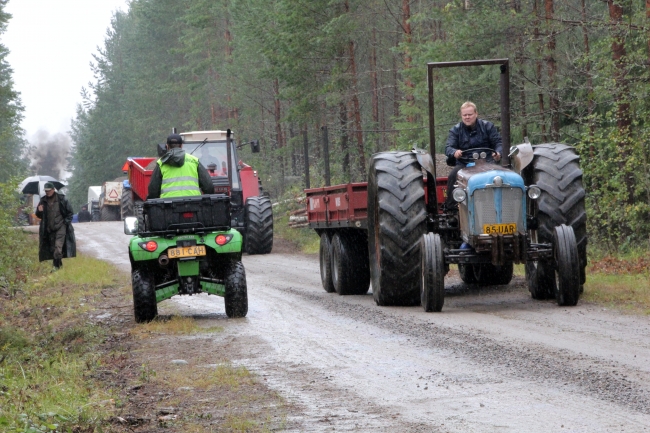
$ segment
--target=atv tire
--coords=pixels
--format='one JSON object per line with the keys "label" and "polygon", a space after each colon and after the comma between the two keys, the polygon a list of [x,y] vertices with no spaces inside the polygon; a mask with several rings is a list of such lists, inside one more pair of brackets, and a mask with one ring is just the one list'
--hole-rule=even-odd
{"label": "atv tire", "polygon": [[256,196],[258,197],[250,197],[246,200],[245,213],[246,228],[245,243],[245,251],[249,254],[270,254],[273,244],[273,215],[271,202],[269,198]]}
{"label": "atv tire", "polygon": [[[586,281],[587,249],[587,233],[586,226],[587,218],[585,208],[585,193],[582,182],[582,172],[579,166],[579,156],[573,147],[563,144],[552,143],[533,146],[534,156],[532,163],[526,170],[527,183],[537,185],[541,191],[541,196],[529,207],[536,210],[535,215],[537,219],[538,228],[531,238],[540,243],[553,243],[554,231],[555,227],[565,224],[572,227],[574,232],[578,249],[579,262],[580,286],[584,285]],[[528,276],[528,272],[533,272],[540,267],[536,266],[526,266],[527,279],[539,280],[544,281],[544,276]],[[539,296],[544,297],[545,293],[533,294],[533,299]]]}
{"label": "atv tire", "polygon": [[425,312],[440,312],[444,304],[444,279],[445,273],[443,245],[439,234],[429,233],[422,236],[420,251],[421,249],[421,267],[422,271],[421,276],[421,304]]}
{"label": "atv tire", "polygon": [[409,306],[420,305],[421,264],[420,249],[420,240],[427,228],[426,219],[427,215],[424,198],[424,188],[422,171],[414,153],[408,152],[384,152],[374,155],[370,163],[368,189],[368,239],[370,270],[374,300],[379,306],[400,305]]}
{"label": "atv tire", "polygon": [[148,322],[154,319],[157,315],[157,303],[156,299],[154,278],[151,272],[145,268],[137,268],[132,271],[132,286],[135,322],[139,323]]}
{"label": "atv tire", "polygon": [[336,292],[340,295],[362,295],[368,293],[370,282],[370,273],[368,259],[367,241],[361,236],[355,235],[351,233],[336,233],[333,237],[331,243],[331,274],[332,284]]}
{"label": "atv tire", "polygon": [[246,316],[248,309],[247,286],[244,266],[241,261],[232,261],[226,269],[225,286],[225,294],[224,298],[226,315],[230,318],[240,318]]}
{"label": "atv tire", "polygon": [[332,269],[331,264],[332,258],[331,241],[329,235],[325,232],[320,235],[319,256],[320,272],[321,280],[324,290],[329,293],[336,292],[332,281]]}

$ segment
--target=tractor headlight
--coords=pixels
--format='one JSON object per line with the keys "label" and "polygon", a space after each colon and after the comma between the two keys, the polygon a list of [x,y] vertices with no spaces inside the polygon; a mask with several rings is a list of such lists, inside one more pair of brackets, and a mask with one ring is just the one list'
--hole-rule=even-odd
{"label": "tractor headlight", "polygon": [[487,156],[488,155],[484,152],[482,152],[481,151],[480,156],[481,159],[485,159]]}
{"label": "tractor headlight", "polygon": [[541,196],[541,192],[540,188],[534,185],[533,186],[529,186],[528,189],[527,193],[529,198],[533,200],[537,199]]}
{"label": "tractor headlight", "polygon": [[480,155],[478,155],[480,154],[476,152],[472,154],[472,157],[474,160],[478,160]]}
{"label": "tractor headlight", "polygon": [[465,191],[461,188],[455,188],[452,195],[454,200],[459,203],[460,203],[466,200],[467,195]]}

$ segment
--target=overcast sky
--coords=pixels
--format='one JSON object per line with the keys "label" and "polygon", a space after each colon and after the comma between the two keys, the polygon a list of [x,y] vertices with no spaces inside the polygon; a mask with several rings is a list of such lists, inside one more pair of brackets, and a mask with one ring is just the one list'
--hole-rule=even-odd
{"label": "overcast sky", "polygon": [[89,66],[93,53],[97,53],[97,47],[103,47],[103,41],[115,10],[128,10],[129,0],[10,0],[5,10],[13,16],[4,35],[0,36],[2,42],[10,51],[8,61],[13,70],[15,89],[21,93],[21,99],[25,109],[22,126],[26,131],[26,137],[31,140],[40,129],[52,135],[69,131],[71,119],[75,116],[76,105],[81,102],[80,91],[93,77]]}

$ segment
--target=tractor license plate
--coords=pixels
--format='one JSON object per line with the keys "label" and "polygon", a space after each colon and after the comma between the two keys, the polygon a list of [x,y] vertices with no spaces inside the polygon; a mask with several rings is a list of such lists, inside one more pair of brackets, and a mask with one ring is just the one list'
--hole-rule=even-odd
{"label": "tractor license plate", "polygon": [[517,227],[515,223],[507,223],[505,224],[487,224],[483,225],[483,234],[515,234]]}
{"label": "tractor license plate", "polygon": [[206,255],[206,250],[204,245],[196,245],[198,246],[193,246],[177,248],[172,248],[168,250],[168,255],[170,259],[177,258],[191,257],[198,256],[202,256]]}

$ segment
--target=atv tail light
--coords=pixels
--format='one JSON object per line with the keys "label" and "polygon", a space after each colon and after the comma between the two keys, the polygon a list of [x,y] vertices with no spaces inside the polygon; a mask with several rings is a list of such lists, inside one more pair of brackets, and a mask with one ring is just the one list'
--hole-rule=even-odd
{"label": "atv tail light", "polygon": [[222,246],[226,244],[233,238],[233,234],[220,234],[216,236],[215,241],[217,245]]}
{"label": "atv tail light", "polygon": [[147,251],[152,252],[156,251],[158,247],[157,243],[154,241],[150,241],[146,242],[142,242],[138,244],[141,248]]}
{"label": "atv tail light", "polygon": [[452,194],[454,200],[459,203],[465,201],[466,197],[467,196],[465,191],[464,190],[460,188],[455,188]]}
{"label": "atv tail light", "polygon": [[192,212],[184,212],[183,214],[182,212],[182,217],[188,219],[193,217],[194,215],[194,213]]}
{"label": "atv tail light", "polygon": [[541,192],[540,188],[534,185],[528,187],[528,189],[527,193],[529,198],[533,200],[537,199],[541,196]]}

